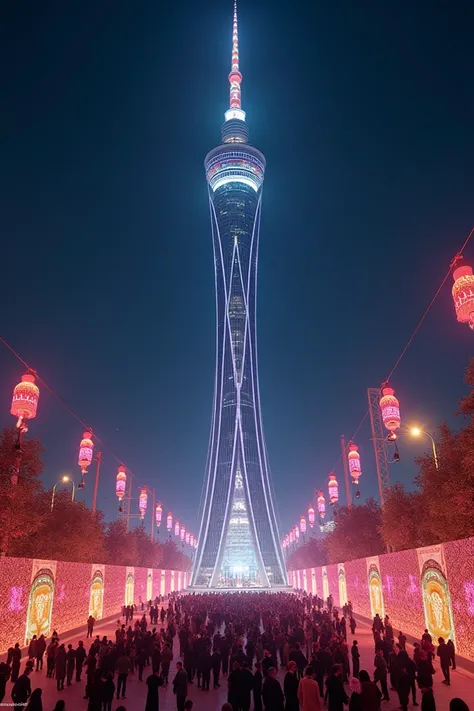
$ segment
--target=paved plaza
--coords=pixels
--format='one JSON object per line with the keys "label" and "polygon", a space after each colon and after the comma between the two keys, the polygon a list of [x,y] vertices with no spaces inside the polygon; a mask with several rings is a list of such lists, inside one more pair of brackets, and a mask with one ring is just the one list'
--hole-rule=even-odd
{"label": "paved plaza", "polygon": [[[57,700],[62,697],[66,702],[66,711],[86,711],[88,702],[83,699],[85,686],[85,673],[81,683],[74,682],[62,692],[56,692],[56,680],[47,678],[45,667],[43,671],[32,673],[31,680],[33,689],[39,686],[43,689],[43,711],[52,711]],[[435,697],[438,711],[448,711],[450,699],[456,696],[463,698],[470,706],[471,711],[474,711],[474,675],[459,668],[452,673],[451,688],[441,684],[442,676],[439,664],[435,660]],[[194,702],[194,711],[220,711],[221,706],[227,699],[227,683],[225,678],[221,677],[221,688],[204,692],[194,684],[189,686],[189,696]],[[138,681],[138,676],[136,672],[128,677],[127,688],[127,698],[123,701],[114,700],[112,710],[123,704],[127,711],[145,711],[146,683]],[[372,677],[373,670],[373,640],[371,631],[367,626],[362,625],[357,628],[354,638],[349,634],[348,643],[352,645],[352,638],[358,640],[361,656],[361,669],[367,669]],[[176,703],[171,684],[166,688],[160,688],[160,711],[175,711]],[[116,621],[96,625],[94,634],[106,635],[115,640]],[[382,711],[394,711],[400,708],[396,692],[391,691],[391,701],[382,703]],[[83,639],[87,649],[91,640],[86,640],[85,634],[79,635],[60,637],[60,642],[73,643],[76,647],[78,639]],[[170,680],[174,677],[176,661],[180,660],[177,653],[178,645],[176,638],[174,649],[175,656],[170,671]],[[7,692],[3,704],[9,704],[12,685],[9,681],[7,685]],[[151,667],[146,667],[144,674],[144,680],[151,672]],[[279,680],[283,680],[285,670],[279,670]],[[22,669],[24,666],[25,657],[22,661]]]}

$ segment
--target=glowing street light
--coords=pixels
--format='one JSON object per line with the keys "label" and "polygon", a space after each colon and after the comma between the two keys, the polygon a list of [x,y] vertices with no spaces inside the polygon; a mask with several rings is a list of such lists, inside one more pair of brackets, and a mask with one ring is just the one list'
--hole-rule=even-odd
{"label": "glowing street light", "polygon": [[72,483],[72,494],[71,499],[73,503],[75,499],[75,485],[73,479],[68,475],[63,475],[60,480],[55,483],[52,489],[51,508],[51,512],[54,506],[55,494],[56,488],[58,484],[66,484],[70,482]]}
{"label": "glowing street light", "polygon": [[437,471],[439,468],[438,456],[437,454],[436,445],[433,436],[429,433],[423,430],[417,426],[412,426],[409,431],[413,437],[417,438],[423,435],[427,436],[431,440],[433,456],[434,461]]}

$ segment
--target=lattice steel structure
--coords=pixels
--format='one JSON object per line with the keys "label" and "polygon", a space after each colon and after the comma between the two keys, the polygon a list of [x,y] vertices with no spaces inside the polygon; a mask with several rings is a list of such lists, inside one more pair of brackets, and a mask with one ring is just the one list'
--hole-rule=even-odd
{"label": "lattice steel structure", "polygon": [[222,130],[222,144],[210,152],[204,161],[208,185],[215,270],[216,302],[216,373],[210,441],[202,499],[198,545],[191,582],[191,587],[262,587],[287,586],[286,570],[280,539],[262,423],[257,366],[256,314],[256,291],[259,232],[265,159],[261,152],[248,145],[248,130],[241,104],[237,17],[237,9],[234,3],[232,62],[230,76],[230,104]]}
{"label": "lattice steel structure", "polygon": [[382,507],[384,503],[384,490],[390,485],[389,474],[389,464],[386,449],[387,436],[384,427],[380,407],[381,387],[377,388],[368,388],[367,392],[372,433],[372,438],[375,457],[380,499]]}

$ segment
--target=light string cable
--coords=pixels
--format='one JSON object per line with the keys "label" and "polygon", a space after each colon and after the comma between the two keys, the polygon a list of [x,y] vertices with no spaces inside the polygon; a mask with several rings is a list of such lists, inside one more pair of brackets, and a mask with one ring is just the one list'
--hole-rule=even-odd
{"label": "light string cable", "polygon": [[[92,428],[84,422],[79,416],[48,384],[25,360],[0,334],[0,342],[24,365],[27,370],[31,370],[35,373],[35,377],[44,387],[67,411],[86,431]],[[126,468],[131,477],[133,483],[134,479],[136,485],[141,486],[137,477],[124,461],[96,434],[95,430],[93,431],[94,440],[101,445],[103,449],[107,451],[118,464],[123,464]],[[151,492],[152,490],[149,486],[145,484],[146,488]]]}
{"label": "light string cable", "polygon": [[[457,259],[461,257],[470,240],[474,234],[474,225],[467,236],[461,248],[456,254],[451,262],[447,272],[422,315],[388,375],[384,381],[389,381],[407,352],[414,339],[443,288],[452,271],[453,266]],[[349,441],[354,441],[358,433],[368,416],[370,411],[368,407]],[[334,466],[331,471],[335,471],[342,459],[343,454],[341,452]]]}

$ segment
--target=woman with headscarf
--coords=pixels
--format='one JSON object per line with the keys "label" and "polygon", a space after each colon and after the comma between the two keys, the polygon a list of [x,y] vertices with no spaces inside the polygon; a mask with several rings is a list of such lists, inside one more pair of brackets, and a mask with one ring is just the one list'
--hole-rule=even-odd
{"label": "woman with headscarf", "polygon": [[361,685],[360,681],[355,677],[351,677],[349,685],[351,692],[349,703],[349,711],[362,711],[361,694]]}

